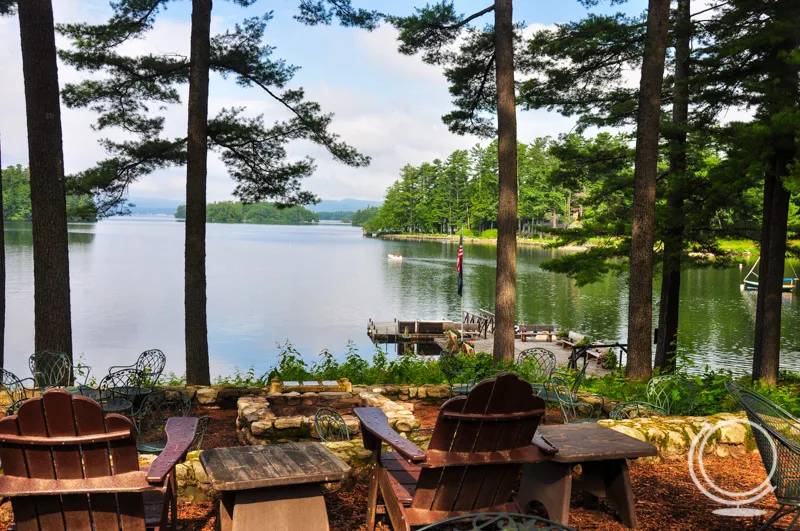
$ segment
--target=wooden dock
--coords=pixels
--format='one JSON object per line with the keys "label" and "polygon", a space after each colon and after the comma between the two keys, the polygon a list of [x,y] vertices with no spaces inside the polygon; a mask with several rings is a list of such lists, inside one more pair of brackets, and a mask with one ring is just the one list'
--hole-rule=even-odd
{"label": "wooden dock", "polygon": [[[380,322],[369,319],[367,333],[373,342],[379,344],[398,344],[398,353],[415,352],[413,345],[425,345],[429,353],[443,349],[446,345],[445,331],[450,330],[461,331],[462,323],[446,320],[397,320]],[[572,348],[554,340],[553,327],[531,325],[531,328],[543,328],[539,334],[526,330],[522,330],[519,338],[515,339],[515,357],[524,350],[536,347],[545,348],[555,353],[558,367],[567,365],[572,352]],[[463,330],[473,336],[472,343],[476,352],[493,353],[494,343],[494,327],[492,321],[491,326],[469,314],[467,318],[474,322],[463,322]],[[601,376],[612,372],[601,367],[593,358],[587,366],[587,374]]]}

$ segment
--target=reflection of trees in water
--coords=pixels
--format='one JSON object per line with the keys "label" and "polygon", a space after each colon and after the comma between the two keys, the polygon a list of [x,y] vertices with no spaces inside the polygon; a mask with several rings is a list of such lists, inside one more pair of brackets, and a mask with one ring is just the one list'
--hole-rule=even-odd
{"label": "reflection of trees in water", "polygon": [[[30,222],[16,222],[6,221],[4,224],[5,244],[11,246],[32,247],[33,239]],[[76,246],[88,245],[92,243],[95,237],[95,228],[94,224],[68,224],[68,244]]]}

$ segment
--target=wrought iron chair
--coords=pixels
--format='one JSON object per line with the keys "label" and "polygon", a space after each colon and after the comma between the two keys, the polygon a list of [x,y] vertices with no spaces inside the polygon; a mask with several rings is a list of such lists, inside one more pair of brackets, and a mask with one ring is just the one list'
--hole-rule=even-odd
{"label": "wrought iron chair", "polygon": [[8,405],[6,411],[6,415],[11,415],[16,413],[22,403],[27,399],[32,398],[35,390],[31,387],[25,387],[23,382],[29,381],[33,385],[33,378],[20,379],[10,371],[0,369],[0,383],[3,393],[8,397]]}
{"label": "wrought iron chair", "polygon": [[779,507],[760,529],[765,529],[784,516],[796,513],[787,529],[792,529],[800,517],[800,421],[789,413],[760,394],[729,379],[725,384],[726,388],[746,412],[748,418],[751,422],[760,426],[769,434],[778,453],[773,455],[771,441],[757,428],[752,431],[764,465],[769,472],[775,464],[775,472],[770,479]]}
{"label": "wrought iron chair", "polygon": [[135,400],[142,396],[141,387],[142,375],[137,369],[127,368],[106,375],[100,382],[96,389],[85,386],[79,386],[80,393],[100,403],[104,412],[127,413],[132,412]]}
{"label": "wrought iron chair", "polygon": [[[604,407],[604,401],[603,397],[593,394],[587,394],[596,398],[599,403],[599,408],[591,403],[580,401],[577,395],[564,380],[557,376],[551,378],[548,383],[550,390],[556,398],[563,416],[565,423],[595,422],[599,419]],[[581,414],[585,412],[585,416]]]}
{"label": "wrought iron chair", "polygon": [[314,425],[316,432],[319,436],[321,441],[326,442],[348,441],[351,437],[360,431],[357,429],[350,429],[339,413],[329,408],[319,408],[315,414],[314,419]]}
{"label": "wrought iron chair", "polygon": [[[554,379],[564,382],[568,381],[569,377],[565,373],[554,371],[546,382],[542,389],[533,387],[538,396],[547,402],[554,403],[559,403],[559,397],[551,382]],[[584,364],[577,373],[569,388],[569,393],[561,396],[562,399],[576,395],[585,376],[586,369],[588,364]]]}
{"label": "wrought iron chair", "polygon": [[450,387],[450,396],[467,394],[475,384],[475,381],[467,378],[461,362],[457,355],[442,350],[439,359],[439,366],[445,377]]}
{"label": "wrought iron chair", "polygon": [[142,375],[142,386],[148,388],[152,391],[157,384],[166,364],[166,356],[160,349],[152,349],[142,352],[134,364],[127,366],[113,366],[109,368],[109,374],[116,371],[124,369],[137,369]]}
{"label": "wrought iron chair", "polygon": [[516,364],[520,369],[524,378],[531,383],[532,388],[537,391],[546,389],[547,382],[552,376],[556,367],[556,358],[554,353],[546,348],[536,347],[524,350],[517,355]]}
{"label": "wrought iron chair", "polygon": [[479,513],[463,516],[457,516],[443,520],[419,529],[419,531],[443,531],[462,530],[466,531],[491,530],[498,530],[541,531],[573,531],[572,528],[538,516],[510,513]]}
{"label": "wrought iron chair", "polygon": [[[160,454],[165,448],[167,441],[165,427],[168,420],[173,417],[188,417],[191,410],[191,400],[189,396],[181,392],[163,391],[155,391],[144,397],[140,406],[130,417],[133,422],[137,432],[137,449],[139,453]],[[199,450],[210,420],[209,416],[199,417],[196,434],[188,450]]]}
{"label": "wrought iron chair", "polygon": [[654,377],[648,382],[644,396],[635,397],[631,400],[619,404],[612,413],[612,418],[634,418],[632,414],[639,413],[643,416],[655,416],[688,415],[694,411],[695,407],[696,385],[682,376],[669,374]]}
{"label": "wrought iron chair", "polygon": [[42,350],[32,354],[29,358],[29,366],[34,382],[34,386],[42,392],[51,387],[60,387],[70,385],[70,381],[72,368],[72,362],[66,353],[50,350]]}

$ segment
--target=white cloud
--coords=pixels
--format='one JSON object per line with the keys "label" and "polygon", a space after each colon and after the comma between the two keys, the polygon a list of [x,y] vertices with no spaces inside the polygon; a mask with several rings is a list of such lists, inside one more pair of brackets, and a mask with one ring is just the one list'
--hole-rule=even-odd
{"label": "white cloud", "polygon": [[[291,157],[314,156],[319,169],[304,185],[322,198],[335,199],[346,198],[381,199],[386,189],[397,177],[402,166],[445,157],[455,149],[468,149],[481,139],[474,137],[461,137],[448,132],[440,117],[451,108],[449,91],[440,67],[424,64],[420,57],[409,57],[397,53],[396,29],[385,27],[370,33],[330,28],[318,28],[326,35],[346,35],[336,41],[335,53],[322,56],[319,61],[343,60],[334,75],[322,77],[313,74],[328,64],[304,64],[297,80],[305,85],[307,97],[320,103],[324,111],[335,113],[332,129],[346,141],[373,158],[368,168],[350,168],[336,162],[320,147],[307,142],[295,142],[289,149]],[[19,47],[15,45],[0,49],[0,73],[5,81],[0,87],[0,110],[5,164],[27,163],[23,85]],[[106,156],[97,142],[100,137],[125,138],[121,132],[96,132],[90,127],[97,117],[92,111],[62,108],[62,125],[64,136],[65,168],[68,174],[89,167]],[[212,75],[209,114],[213,117],[222,107],[243,106],[248,116],[263,113],[268,121],[286,118],[286,111],[256,88],[237,87],[233,80]],[[125,53],[188,53],[190,25],[167,18],[159,21],[147,38],[126,44]],[[185,169],[169,168],[147,177],[132,186],[131,195],[180,199],[185,197]],[[519,141],[532,141],[536,136],[556,135],[571,128],[573,122],[549,112],[519,112]],[[109,15],[108,7],[101,2],[96,5],[72,0],[56,3],[56,22],[81,20],[102,21]],[[209,154],[208,201],[229,199],[235,185],[227,175],[225,167],[215,154]],[[166,118],[166,134],[170,136],[186,135],[186,87],[180,87],[184,104],[170,106],[162,113]],[[19,43],[17,18],[0,18],[0,39],[7,43]],[[60,63],[59,72],[61,84],[80,81],[86,75]],[[216,17],[211,22],[217,32],[222,29],[224,21]],[[526,31],[530,33],[545,26],[533,23]]]}

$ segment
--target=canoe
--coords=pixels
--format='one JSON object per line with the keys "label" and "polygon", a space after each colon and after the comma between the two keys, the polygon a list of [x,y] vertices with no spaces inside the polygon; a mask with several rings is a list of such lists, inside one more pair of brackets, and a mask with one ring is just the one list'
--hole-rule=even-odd
{"label": "canoe", "polygon": [[389,260],[401,260],[403,259],[402,255],[398,254],[389,254],[387,255]]}

